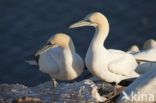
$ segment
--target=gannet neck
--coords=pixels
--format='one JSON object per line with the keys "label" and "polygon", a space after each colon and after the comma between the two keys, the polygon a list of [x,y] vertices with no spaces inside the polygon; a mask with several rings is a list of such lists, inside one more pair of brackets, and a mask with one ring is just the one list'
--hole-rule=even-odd
{"label": "gannet neck", "polygon": [[70,54],[74,54],[75,52],[75,50],[69,46],[65,47],[62,47],[62,51],[67,53],[68,52]]}
{"label": "gannet neck", "polygon": [[75,53],[75,48],[73,43],[71,39],[67,45],[59,45],[62,47],[63,51],[67,51],[72,53],[71,54]]}
{"label": "gannet neck", "polygon": [[104,18],[104,19],[100,21],[96,27],[95,26],[96,30],[94,36],[91,43],[91,44],[95,45],[94,44],[97,46],[103,46],[104,44],[104,42],[108,35],[109,31],[109,24],[106,18]]}
{"label": "gannet neck", "polygon": [[71,61],[72,56],[74,53],[74,51],[68,47],[69,48],[62,48],[62,53],[63,51],[65,61],[69,62],[70,61]]}
{"label": "gannet neck", "polygon": [[73,42],[71,38],[69,42],[69,47],[72,52],[75,52],[75,47]]}

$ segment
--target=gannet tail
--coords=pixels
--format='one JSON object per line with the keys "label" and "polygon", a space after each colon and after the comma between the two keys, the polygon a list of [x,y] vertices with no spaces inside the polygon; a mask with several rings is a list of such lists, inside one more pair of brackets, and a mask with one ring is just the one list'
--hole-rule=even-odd
{"label": "gannet tail", "polygon": [[36,61],[34,60],[26,60],[25,62],[30,65],[34,65],[37,66],[38,65]]}

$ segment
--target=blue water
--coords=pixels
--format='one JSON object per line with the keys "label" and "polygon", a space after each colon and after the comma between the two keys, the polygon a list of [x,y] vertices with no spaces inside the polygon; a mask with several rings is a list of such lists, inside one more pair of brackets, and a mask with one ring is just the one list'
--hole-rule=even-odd
{"label": "blue water", "polygon": [[156,39],[156,2],[155,0],[125,0],[127,1],[119,0],[81,0],[63,0],[65,1],[57,0],[1,0],[0,3],[0,51],[0,83],[22,83],[26,85],[33,86],[51,79],[49,76],[38,71],[38,68],[27,65],[24,61],[37,50],[44,45],[44,44],[52,34],[59,32],[65,32],[71,36],[76,46],[76,50],[84,59],[89,44],[94,33],[94,28],[88,27],[80,28],[69,30],[68,27],[71,24],[81,19],[88,14],[93,12],[98,11],[102,12],[108,19],[110,24],[110,33],[105,43],[106,48],[113,48],[117,49],[126,50],[133,44],[139,45],[141,48],[144,41],[150,38]]}

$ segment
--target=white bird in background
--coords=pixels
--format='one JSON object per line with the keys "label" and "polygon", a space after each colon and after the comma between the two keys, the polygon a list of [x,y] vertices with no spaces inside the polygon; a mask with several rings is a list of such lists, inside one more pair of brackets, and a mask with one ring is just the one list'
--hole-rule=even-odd
{"label": "white bird in background", "polygon": [[[156,69],[156,63],[150,62],[139,62],[139,64],[136,70],[137,73],[142,74],[143,74],[152,69]],[[143,49],[144,50],[152,49],[156,48],[156,41],[152,39],[147,40],[144,44]],[[139,49],[137,45],[133,45],[128,51],[128,52],[133,54],[134,53],[135,55],[135,52],[139,52]],[[156,55],[156,54],[152,54],[155,55]]]}
{"label": "white bird in background", "polygon": [[143,46],[143,50],[151,49],[152,48],[156,48],[156,41],[153,39],[149,39],[146,41],[145,42]]}
{"label": "white bird in background", "polygon": [[150,62],[156,62],[156,41],[152,39],[147,40],[144,44],[143,49],[144,50],[137,51],[139,52],[134,52],[132,53],[136,59],[137,60],[143,61],[147,62],[145,61]]}
{"label": "white bird in background", "polygon": [[[84,26],[92,26],[96,28],[96,31],[88,49],[85,60],[85,63],[89,71],[94,75],[102,80],[106,82],[115,82],[114,93],[113,93],[115,96],[116,86],[120,81],[131,78],[139,77],[139,74],[136,73],[135,70],[137,66],[137,63],[133,55],[130,54],[120,50],[106,49],[103,45],[106,38],[109,32],[109,24],[106,17],[102,14],[99,12],[95,12],[85,17],[84,20],[78,22],[70,26],[69,28],[74,28]],[[102,87],[104,91],[104,83],[102,83]]]}
{"label": "white bird in background", "polygon": [[[51,37],[48,41],[46,46],[40,50],[35,54],[35,57],[37,57],[37,63],[39,67],[39,70],[50,75],[53,81],[53,85],[56,89],[56,83],[55,79],[62,80],[72,80],[78,77],[83,71],[84,64],[82,58],[76,53],[74,45],[72,40],[68,35],[61,33],[59,33]],[[32,64],[37,64],[33,61],[27,61],[27,63]]]}
{"label": "white bird in background", "polygon": [[139,51],[139,47],[137,45],[133,45],[128,49],[127,53],[134,53]]}

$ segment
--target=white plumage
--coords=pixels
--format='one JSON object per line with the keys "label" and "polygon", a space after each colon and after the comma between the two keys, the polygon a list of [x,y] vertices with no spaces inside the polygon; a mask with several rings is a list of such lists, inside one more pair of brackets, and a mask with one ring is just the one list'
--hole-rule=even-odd
{"label": "white plumage", "polygon": [[102,80],[108,82],[114,82],[118,83],[122,80],[130,78],[138,77],[139,75],[135,72],[136,66],[137,68],[137,63],[135,59],[131,54],[124,52],[120,50],[106,49],[103,45],[106,38],[109,32],[109,24],[105,16],[98,12],[95,12],[85,17],[85,19],[70,26],[70,28],[73,28],[83,26],[94,26],[96,29],[96,31],[93,38],[91,42],[88,50],[86,55],[85,62],[87,67],[90,72]]}
{"label": "white plumage", "polygon": [[74,45],[71,39],[68,35],[61,33],[59,33],[51,37],[48,41],[46,46],[40,50],[35,54],[36,57],[39,56],[38,60],[39,70],[50,75],[52,78],[60,80],[72,80],[78,77],[83,71],[84,64],[82,58],[76,53]]}
{"label": "white plumage", "polygon": [[141,60],[154,61],[156,61],[156,41],[155,41],[151,39],[149,40],[147,40],[144,45],[143,48],[145,50],[141,50],[137,52],[132,53],[136,59]]}
{"label": "white plumage", "polygon": [[[128,52],[134,55],[136,59],[140,59],[144,60],[153,61],[153,60],[156,61],[156,41],[152,39],[147,40],[144,44],[143,49],[144,50],[139,51],[139,48],[135,45],[131,47],[129,51]],[[143,74],[152,69],[156,69],[156,63],[148,62],[140,62],[136,70],[136,72],[140,73],[138,74]],[[137,47],[138,49],[136,49]]]}
{"label": "white plumage", "polygon": [[39,60],[39,65],[40,71],[44,72],[48,74],[50,74],[51,77],[56,79],[63,80],[72,80],[76,78],[82,73],[83,69],[84,65],[83,67],[83,62],[81,58],[78,54],[74,52],[72,53],[70,49],[68,48],[69,49],[64,49],[64,50],[60,47],[56,47],[54,48],[53,48],[41,54]]}

